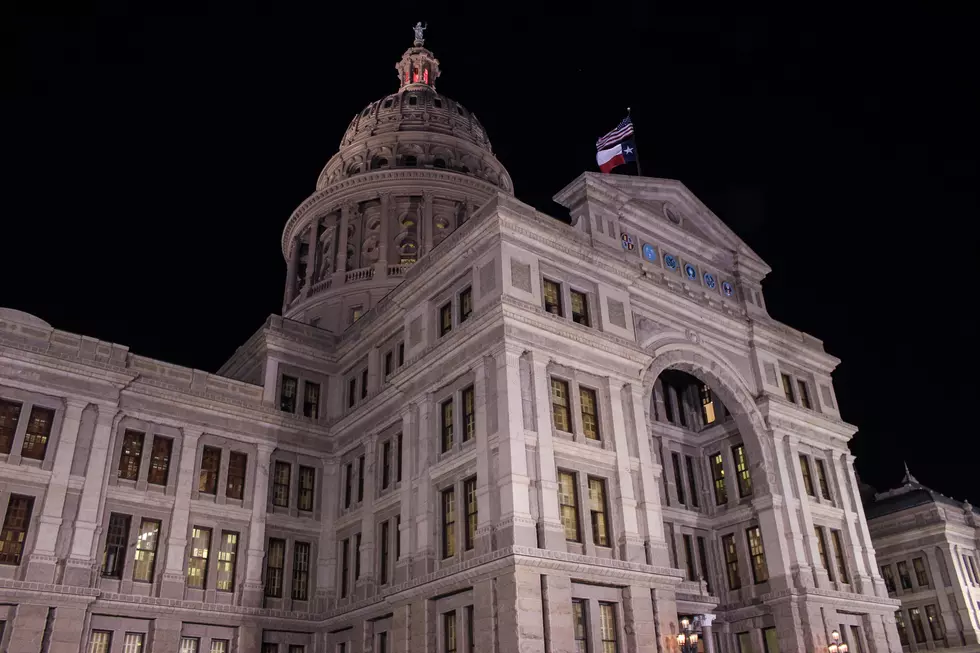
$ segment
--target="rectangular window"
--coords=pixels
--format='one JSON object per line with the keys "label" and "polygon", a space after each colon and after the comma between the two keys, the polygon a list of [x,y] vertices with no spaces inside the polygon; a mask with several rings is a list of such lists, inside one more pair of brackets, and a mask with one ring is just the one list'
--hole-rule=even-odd
{"label": "rectangular window", "polygon": [[812,407],[808,391],[808,387],[805,381],[801,380],[797,380],[797,381],[801,403],[802,406],[807,409],[811,409]]}
{"label": "rectangular window", "polygon": [[913,559],[913,567],[916,577],[916,582],[918,586],[924,588],[929,586],[929,581],[923,558],[919,557]]}
{"label": "rectangular window", "polygon": [[308,418],[317,419],[319,416],[320,390],[320,384],[306,381],[304,387],[304,416]]}
{"label": "rectangular window", "polygon": [[925,608],[926,617],[931,631],[932,639],[935,641],[942,641],[945,637],[943,628],[937,609],[935,605],[927,605]]}
{"label": "rectangular window", "polygon": [[689,581],[693,581],[697,580],[697,574],[696,565],[694,557],[693,539],[691,535],[687,534],[682,534],[685,553],[687,578]]}
{"label": "rectangular window", "polygon": [[45,455],[53,423],[55,411],[50,409],[34,406],[31,411],[22,449],[22,457],[28,459],[43,460]]}
{"label": "rectangular window", "polygon": [[561,287],[558,283],[545,279],[543,283],[544,306],[546,311],[554,315],[563,316],[563,312],[561,294]]}
{"label": "rectangular window", "polygon": [[734,534],[729,534],[722,537],[722,545],[725,557],[726,565],[726,571],[730,590],[736,590],[741,587],[741,583],[738,566],[738,559]]}
{"label": "rectangular window", "polygon": [[350,508],[352,501],[353,468],[353,464],[349,463],[345,467],[345,477],[344,500],[344,505],[345,509]]}
{"label": "rectangular window", "polygon": [[384,376],[387,377],[392,373],[393,369],[393,351],[389,351],[385,354],[384,361]]}
{"label": "rectangular window", "polygon": [[732,447],[732,451],[736,466],[736,473],[740,499],[752,495],[752,486],[750,473],[745,453],[743,444],[739,444]]}
{"label": "rectangular window", "polygon": [[456,611],[451,611],[443,614],[443,630],[444,644],[443,653],[457,653],[457,634]]}
{"label": "rectangular window", "polygon": [[347,596],[349,588],[349,568],[350,546],[350,541],[348,537],[342,541],[341,552],[341,598],[345,598]]}
{"label": "rectangular window", "polygon": [[205,446],[203,449],[199,479],[199,492],[214,495],[216,494],[220,467],[221,453],[221,449],[218,448]]}
{"label": "rectangular window", "polygon": [[819,458],[815,459],[815,460],[818,483],[822,497],[826,500],[831,500],[831,496],[828,481],[825,464],[823,460]]}
{"label": "rectangular window", "polygon": [[133,580],[137,582],[153,582],[155,567],[155,557],[157,549],[161,524],[160,520],[144,519],[141,523],[140,530],[136,545],[135,560],[133,570]]}
{"label": "rectangular window", "polygon": [[356,376],[352,376],[348,381],[348,409],[354,406],[357,400],[356,387],[357,380]]}
{"label": "rectangular window", "polygon": [[309,594],[310,544],[306,542],[294,542],[294,555],[292,563],[292,599],[295,601],[307,601]]}
{"label": "rectangular window", "polygon": [[975,565],[974,558],[971,554],[968,559],[971,572],[974,578],[977,579],[977,583],[980,584],[980,576]]}
{"label": "rectangular window", "polygon": [[285,540],[276,538],[269,538],[268,545],[266,571],[265,596],[275,598],[281,598],[282,596],[285,550]]}
{"label": "rectangular window", "polygon": [[382,444],[381,459],[381,467],[382,471],[381,478],[381,487],[383,491],[389,487],[391,478],[391,441],[387,440]]}
{"label": "rectangular window", "polygon": [[785,398],[792,403],[796,402],[792,381],[791,377],[787,374],[783,373],[781,377]]}
{"label": "rectangular window", "polygon": [[465,614],[467,634],[467,649],[468,653],[475,653],[476,648],[475,637],[475,623],[474,606],[470,605],[465,607]]}
{"label": "rectangular window", "polygon": [[699,560],[701,571],[701,579],[705,581],[708,594],[712,594],[712,587],[710,569],[709,571],[706,541],[704,537],[699,536],[697,539]]}
{"label": "rectangular window", "polygon": [[124,640],[123,653],[143,653],[144,633],[125,633]]}
{"label": "rectangular window", "polygon": [[736,634],[737,642],[737,647],[738,653],[754,653],[754,651],[751,632],[741,632]]}
{"label": "rectangular window", "polygon": [[187,586],[191,588],[206,589],[209,554],[212,530],[195,526],[192,530],[191,548],[188,562],[187,581]]}
{"label": "rectangular window", "polygon": [[610,546],[608,525],[605,480],[589,476],[588,480],[593,541],[594,545],[606,547]]}
{"label": "rectangular window", "polygon": [[706,384],[702,384],[699,390],[699,394],[701,401],[702,417],[705,425],[709,425],[715,422],[716,418],[715,409],[713,403],[713,397],[710,389]]}
{"label": "rectangular window", "polygon": [[211,639],[209,653],[229,653],[229,640]]}
{"label": "rectangular window", "polygon": [[841,582],[845,583],[849,582],[846,559],[840,530],[831,530],[831,536],[835,552],[835,556],[837,561],[838,577]]}
{"label": "rectangular window", "polygon": [[396,461],[396,482],[402,482],[403,466],[403,433],[398,433],[396,438],[397,442]]}
{"label": "rectangular window", "polygon": [[603,653],[618,653],[618,630],[615,605],[610,603],[600,602],[599,606],[600,610],[600,624]]}
{"label": "rectangular window", "polygon": [[[764,628],[762,632],[763,636],[764,653],[780,653],[777,631],[775,627],[770,627],[768,628]],[[860,651],[855,651],[855,653],[860,653]]]}
{"label": "rectangular window", "polygon": [[109,653],[111,649],[112,632],[100,630],[92,630],[90,636],[87,653]]}
{"label": "rectangular window", "polygon": [[589,630],[589,622],[587,605],[586,601],[579,599],[573,599],[572,603],[573,613],[573,632],[575,644],[575,653],[590,653]]}
{"label": "rectangular window", "polygon": [[906,561],[899,561],[896,565],[898,572],[902,590],[912,590],[912,584]]}
{"label": "rectangular window", "polygon": [[181,637],[179,653],[199,653],[199,638]]}
{"label": "rectangular window", "polygon": [[569,472],[559,471],[558,477],[559,485],[559,500],[561,512],[561,519],[567,541],[581,542],[577,511],[577,486],[575,474]]}
{"label": "rectangular window", "polygon": [[358,475],[357,496],[357,500],[359,503],[363,501],[364,495],[365,465],[365,457],[363,454],[358,457]]}
{"label": "rectangular window", "polygon": [[451,302],[448,302],[439,308],[439,337],[443,336],[449,333],[452,329],[452,306]]}
{"label": "rectangular window", "polygon": [[598,417],[597,412],[597,395],[595,391],[591,389],[580,387],[580,398],[583,433],[587,439],[598,441],[600,440],[600,434]]}
{"label": "rectangular window", "polygon": [[378,635],[377,653],[388,653],[387,637],[388,635],[387,631],[381,631]]}
{"label": "rectangular window", "polygon": [[805,492],[809,496],[816,496],[810,470],[809,459],[803,454],[799,455],[800,464]]}
{"label": "rectangular window", "polygon": [[725,473],[722,454],[720,452],[711,455],[710,459],[713,481],[716,503],[716,505],[725,505],[727,502],[727,492],[725,480]]}
{"label": "rectangular window", "polygon": [[379,567],[379,584],[384,585],[388,583],[389,551],[389,543],[390,533],[389,522],[385,521],[380,524],[380,544]]}
{"label": "rectangular window", "polygon": [[400,515],[396,515],[395,520],[395,559],[398,560],[401,558],[401,541],[400,537],[401,525],[401,519]]}
{"label": "rectangular window", "polygon": [[820,526],[816,526],[814,527],[820,561],[822,565],[827,571],[830,580],[834,581],[834,574],[829,562],[827,554],[827,546],[824,528]]}
{"label": "rectangular window", "polygon": [[686,505],[686,501],[684,483],[681,468],[680,456],[677,452],[672,452],[671,455],[675,481],[676,493],[679,504]]}
{"label": "rectangular window", "polygon": [[924,643],[926,640],[925,634],[922,622],[920,610],[917,608],[910,608],[909,613],[914,636],[917,643]]}
{"label": "rectangular window", "polygon": [[453,399],[451,398],[441,403],[440,416],[441,438],[441,452],[444,453],[452,449],[454,442],[453,408]]}
{"label": "rectangular window", "polygon": [[441,496],[442,500],[442,544],[443,558],[448,558],[455,555],[455,488],[451,487],[442,492]]}
{"label": "rectangular window", "polygon": [[120,579],[124,568],[131,520],[130,515],[111,513],[109,521],[101,573],[103,577]]}
{"label": "rectangular window", "polygon": [[465,442],[472,440],[475,436],[475,391],[473,386],[469,386],[462,391],[463,417],[463,432],[462,441]]}
{"label": "rectangular window", "polygon": [[5,400],[0,400],[0,453],[8,455],[11,451],[12,445],[16,432],[20,414],[22,408],[22,404]]}
{"label": "rectangular window", "polygon": [[223,531],[218,556],[216,590],[226,592],[233,592],[235,588],[237,549],[239,537],[239,533],[235,532]]}
{"label": "rectangular window", "polygon": [[286,375],[282,375],[281,379],[280,400],[280,410],[289,413],[295,413],[296,405],[296,400],[298,381],[296,377]]}
{"label": "rectangular window", "polygon": [[315,467],[299,466],[299,488],[297,506],[300,511],[311,512],[314,506],[315,486]]}
{"label": "rectangular window", "polygon": [[688,483],[690,493],[691,505],[695,508],[699,508],[699,500],[693,458],[690,456],[685,456],[685,460],[687,473]]}
{"label": "rectangular window", "polygon": [[896,592],[896,588],[894,574],[890,565],[883,565],[881,569],[882,576],[885,583],[887,591],[890,593]]}
{"label": "rectangular window", "polygon": [[291,476],[291,464],[280,461],[276,461],[274,465],[273,486],[273,505],[279,507],[289,507],[289,499]]}
{"label": "rectangular window", "polygon": [[22,496],[18,494],[10,494],[10,501],[7,505],[7,513],[3,520],[3,530],[0,530],[0,564],[7,565],[19,565],[21,558],[24,554],[24,543],[27,539],[27,530],[31,523],[31,514],[34,510],[34,497]]}
{"label": "rectangular window", "polygon": [[365,399],[368,394],[368,369],[364,368],[361,373],[360,386],[361,384],[360,398]]}
{"label": "rectangular window", "polygon": [[756,584],[762,583],[768,581],[768,572],[760,530],[757,525],[746,530],[748,546],[752,562],[753,579]]}
{"label": "rectangular window", "polygon": [[903,646],[908,646],[909,644],[907,629],[905,624],[903,612],[899,609],[895,614],[896,623],[898,631],[900,642]]}
{"label": "rectangular window", "polygon": [[564,381],[553,378],[551,380],[551,387],[553,418],[555,428],[565,432],[571,432],[570,421],[569,396],[569,390],[568,383]]}
{"label": "rectangular window", "polygon": [[464,481],[463,489],[464,497],[466,504],[466,528],[464,542],[465,550],[472,550],[474,546],[477,527],[478,523],[477,484],[476,477],[472,477]]}
{"label": "rectangular window", "polygon": [[584,326],[590,326],[588,307],[587,294],[572,290],[570,292],[572,317],[573,321]]}
{"label": "rectangular window", "polygon": [[354,580],[356,581],[360,578],[361,570],[361,556],[362,534],[359,532],[354,535],[354,548],[353,552],[354,558]]}
{"label": "rectangular window", "polygon": [[166,486],[169,475],[169,466],[171,458],[173,439],[159,436],[154,436],[153,441],[150,464],[148,474],[148,483],[158,485]]}
{"label": "rectangular window", "polygon": [[145,434],[138,431],[127,429],[124,433],[123,441],[119,463],[118,474],[118,478],[124,480],[136,481],[138,479]]}
{"label": "rectangular window", "polygon": [[459,293],[459,323],[462,323],[468,319],[473,312],[472,297],[472,291],[470,287],[468,287]]}
{"label": "rectangular window", "polygon": [[403,366],[405,362],[405,346],[403,342],[398,344],[398,361],[397,363],[399,368]]}
{"label": "rectangular window", "polygon": [[244,488],[247,471],[247,454],[241,452],[231,451],[229,457],[229,463],[227,475],[226,492],[226,497],[231,499],[242,500],[244,496]]}

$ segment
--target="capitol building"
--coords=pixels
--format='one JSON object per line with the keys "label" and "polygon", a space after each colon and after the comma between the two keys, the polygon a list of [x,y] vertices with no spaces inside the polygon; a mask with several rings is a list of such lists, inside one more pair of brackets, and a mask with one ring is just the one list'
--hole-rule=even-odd
{"label": "capitol building", "polygon": [[831,376],[838,362],[817,339],[769,317],[762,283],[770,268],[678,180],[583,172],[553,197],[569,212],[558,220],[521,202],[476,115],[436,90],[441,64],[419,36],[396,64],[399,87],[355,115],[309,197],[286,219],[281,244],[286,267],[282,315],[271,315],[215,374],[147,358],[123,345],[62,331],[13,307],[0,311],[0,650],[11,653],[661,653],[681,651],[680,633],[706,653],[823,653],[836,634],[852,653],[901,652],[897,610],[879,569],[847,444],[857,428],[841,420]]}

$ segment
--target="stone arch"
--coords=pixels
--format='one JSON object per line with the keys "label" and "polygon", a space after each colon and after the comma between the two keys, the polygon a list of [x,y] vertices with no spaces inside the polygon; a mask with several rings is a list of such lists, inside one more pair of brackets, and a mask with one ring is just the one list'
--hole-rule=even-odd
{"label": "stone arch", "polygon": [[719,356],[702,345],[689,342],[662,344],[649,352],[654,358],[643,377],[644,396],[649,404],[655,382],[664,370],[675,369],[688,373],[706,383],[720,398],[733,417],[749,454],[754,497],[773,495],[776,485],[776,452],[765,421],[755,402],[750,389],[736,370]]}

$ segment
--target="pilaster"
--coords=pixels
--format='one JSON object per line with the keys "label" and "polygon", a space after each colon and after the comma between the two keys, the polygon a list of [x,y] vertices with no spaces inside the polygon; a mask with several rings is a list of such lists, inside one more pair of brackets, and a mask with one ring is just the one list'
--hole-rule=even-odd
{"label": "pilaster", "polygon": [[[558,498],[557,468],[554,454],[553,437],[553,418],[551,410],[551,400],[549,376],[547,368],[548,361],[542,353],[536,353],[532,355],[534,407],[538,432],[537,449],[538,504],[540,508],[540,521],[537,527],[539,531],[538,544],[548,550],[566,551],[566,540],[561,520]],[[583,498],[589,496],[580,494]],[[521,427],[523,433],[523,423]]]}
{"label": "pilaster", "polygon": [[534,522],[531,517],[529,496],[530,488],[524,432],[519,360],[522,352],[517,348],[506,347],[496,358],[499,423],[501,427],[498,433],[498,484],[500,512],[497,530],[497,546],[521,545],[535,547],[537,543]]}
{"label": "pilaster", "polygon": [[339,241],[336,259],[336,271],[334,275],[333,287],[336,288],[339,284],[343,284],[346,275],[347,265],[348,227],[350,219],[350,215],[353,208],[351,202],[344,202],[341,207],[341,217],[338,237]]}
{"label": "pilaster", "polygon": [[263,563],[265,552],[265,530],[268,496],[268,488],[271,454],[274,449],[273,445],[261,442],[257,447],[257,454],[249,535],[246,565],[246,574],[243,586],[242,604],[247,607],[261,607],[263,603],[264,591],[262,580]]}
{"label": "pilaster", "polygon": [[477,529],[474,546],[478,556],[493,550],[493,517],[491,513],[490,452],[488,442],[488,415],[487,411],[488,373],[492,367],[492,359],[482,357],[474,370],[475,438],[475,444],[477,459]]}
{"label": "pilaster", "polygon": [[430,447],[436,430],[435,421],[434,401],[431,393],[426,393],[418,405],[419,423],[416,441],[417,445],[416,474],[414,481],[416,485],[415,546],[412,552],[412,573],[416,576],[424,575],[433,571],[435,558],[437,554],[433,530],[433,519],[434,501],[429,467]]}
{"label": "pilaster", "polygon": [[[812,587],[816,580],[816,586],[826,589],[832,589],[829,571],[821,565],[815,530],[808,497],[806,493],[800,465],[799,446],[799,437],[792,435],[787,435],[784,446],[778,433],[775,440],[777,454],[780,458],[779,463],[783,467],[781,475],[782,480],[782,492],[787,499],[785,505],[791,537],[790,541],[794,560],[790,563],[795,578],[800,587]],[[799,512],[803,522],[803,533],[801,531],[796,511],[797,500],[799,505]],[[782,460],[783,455],[788,449],[788,461]],[[827,550],[828,564],[832,552]]]}
{"label": "pilaster", "polygon": [[321,486],[321,527],[318,544],[317,579],[314,610],[323,612],[333,607],[334,599],[336,595],[337,547],[336,534],[334,528],[338,511],[339,464],[336,460],[324,459]]}
{"label": "pilaster", "polygon": [[306,273],[304,293],[308,298],[312,293],[312,289],[315,276],[316,256],[318,249],[317,231],[318,231],[319,218],[314,218],[310,224],[308,236],[308,248]]}
{"label": "pilaster", "polygon": [[[838,497],[843,511],[846,530],[850,546],[844,545],[845,551],[853,562],[851,569],[856,591],[869,596],[875,596],[876,592],[872,578],[868,571],[869,566],[876,569],[874,562],[869,533],[867,542],[864,541],[864,536],[855,525],[857,518],[853,503],[860,505],[860,501],[852,502],[852,498],[858,496],[857,491],[856,479],[852,482],[852,477],[846,469],[852,466],[852,457],[845,453],[831,459],[831,466],[838,482]],[[862,524],[866,532],[866,525],[862,519]]]}
{"label": "pilaster", "polygon": [[405,451],[401,453],[403,469],[400,489],[400,526],[398,535],[400,543],[400,554],[395,563],[395,583],[402,583],[410,578],[412,571],[412,562],[417,540],[413,526],[413,480],[416,476],[417,458],[419,451],[418,424],[418,412],[416,404],[410,402],[402,409],[402,440]]}
{"label": "pilaster", "polygon": [[624,384],[609,377],[608,385],[613,431],[612,435],[616,452],[617,493],[615,497],[618,501],[622,518],[623,531],[619,536],[619,554],[621,558],[630,562],[646,563],[644,540],[639,533],[637,513],[637,503],[634,492],[629,449],[627,439],[625,415],[623,408],[623,394]]}
{"label": "pilaster", "polygon": [[194,486],[194,474],[197,449],[202,430],[185,428],[183,432],[179,461],[178,477],[174,503],[171,515],[166,551],[166,561],[160,589],[160,597],[178,599],[183,598],[185,578],[184,573],[184,562],[186,553],[191,491]]}
{"label": "pilaster", "polygon": [[639,463],[639,479],[640,495],[637,507],[642,523],[642,534],[647,540],[649,564],[665,567],[669,567],[669,555],[664,532],[660,487],[663,467],[655,461],[651,450],[649,432],[644,405],[644,395],[642,386],[638,384],[631,384],[629,390],[633,414],[633,418]]}
{"label": "pilaster", "polygon": [[373,596],[376,590],[375,557],[374,553],[375,549],[374,540],[375,524],[374,505],[376,489],[376,452],[377,435],[373,434],[365,440],[365,477],[364,481],[365,495],[361,508],[362,517],[361,526],[361,545],[359,553],[361,574],[356,583],[355,591],[360,598]]}

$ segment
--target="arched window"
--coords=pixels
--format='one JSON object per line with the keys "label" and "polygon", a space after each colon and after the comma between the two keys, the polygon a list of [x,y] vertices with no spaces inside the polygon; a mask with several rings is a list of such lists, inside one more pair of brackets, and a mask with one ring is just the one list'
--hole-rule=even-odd
{"label": "arched window", "polygon": [[417,105],[418,100],[417,96],[413,95],[409,96],[409,106],[413,106]]}
{"label": "arched window", "polygon": [[371,169],[380,169],[388,166],[388,158],[381,156],[377,156],[372,159],[371,165]]}
{"label": "arched window", "polygon": [[442,102],[440,98],[434,98],[434,105],[437,109],[442,107]]}
{"label": "arched window", "polygon": [[392,107],[393,101],[391,98],[384,100],[383,108],[387,109]]}
{"label": "arched window", "polygon": [[464,112],[461,106],[457,105],[457,111],[460,116],[464,116]]}
{"label": "arched window", "polygon": [[404,156],[403,162],[404,166],[413,167],[417,166],[417,157],[412,155]]}
{"label": "arched window", "polygon": [[347,170],[348,175],[353,175],[358,174],[361,170],[361,163],[355,163],[348,167],[348,172]]}
{"label": "arched window", "polygon": [[446,163],[444,159],[440,158],[436,158],[433,162],[433,166],[436,168],[446,168]]}
{"label": "arched window", "polygon": [[468,173],[470,172],[469,168],[465,165],[461,165],[460,167],[460,171],[464,173]]}
{"label": "arched window", "polygon": [[367,116],[370,112],[371,107],[369,106],[365,108],[362,113],[362,117]]}

